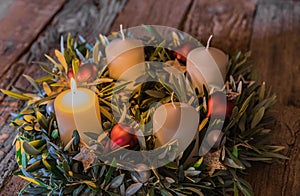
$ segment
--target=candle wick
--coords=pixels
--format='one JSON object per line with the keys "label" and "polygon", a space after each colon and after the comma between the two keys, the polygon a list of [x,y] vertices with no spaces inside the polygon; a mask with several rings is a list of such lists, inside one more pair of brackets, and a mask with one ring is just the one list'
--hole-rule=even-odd
{"label": "candle wick", "polygon": [[77,89],[76,82],[73,77],[72,79],[71,77],[71,88],[72,94],[76,94]]}
{"label": "candle wick", "polygon": [[121,23],[120,28],[120,30],[122,38],[122,40],[125,40],[124,32],[123,31],[123,27]]}
{"label": "candle wick", "polygon": [[175,109],[176,109],[176,105],[174,103],[174,99],[173,101],[174,97],[174,92],[172,92],[171,95],[171,103],[174,108]]}
{"label": "candle wick", "polygon": [[214,35],[210,35],[210,36],[207,42],[206,48],[207,50],[210,46],[210,43],[213,36]]}

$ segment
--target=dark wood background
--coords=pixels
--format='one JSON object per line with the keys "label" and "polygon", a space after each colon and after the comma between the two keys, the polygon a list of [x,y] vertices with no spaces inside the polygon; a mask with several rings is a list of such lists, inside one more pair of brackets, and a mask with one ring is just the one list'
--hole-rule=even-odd
{"label": "dark wood background", "polygon": [[[119,24],[129,27],[145,24],[162,25],[174,27],[191,34],[203,43],[207,40],[210,34],[214,34],[212,46],[220,48],[230,54],[237,50],[247,51],[251,49],[253,62],[261,81],[266,81],[268,87],[272,86],[273,92],[277,94],[278,101],[272,112],[276,120],[273,130],[273,143],[285,146],[284,154],[291,159],[270,165],[255,163],[249,171],[247,178],[255,189],[255,195],[274,196],[300,196],[300,190],[300,86],[300,2],[289,0],[148,0],[41,0],[1,0],[0,7],[0,88],[9,89],[13,86],[29,88],[29,85],[22,76],[22,74],[29,74],[37,78],[43,73],[36,66],[29,63],[34,59],[41,59],[44,53],[51,53],[52,49],[58,47],[60,36],[70,32],[82,35],[92,42],[99,33],[108,34],[119,29]],[[0,93],[0,195],[16,195],[25,182],[17,177],[12,177],[12,172],[16,169],[14,148],[11,144],[16,134],[15,130],[6,125],[10,118],[10,112],[18,112],[24,103],[10,98]]]}

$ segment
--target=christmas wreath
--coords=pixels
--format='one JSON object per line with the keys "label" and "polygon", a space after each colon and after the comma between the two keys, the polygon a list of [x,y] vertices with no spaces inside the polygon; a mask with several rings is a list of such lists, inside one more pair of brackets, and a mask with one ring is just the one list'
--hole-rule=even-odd
{"label": "christmas wreath", "polygon": [[[142,26],[149,35],[140,37],[143,43],[152,43],[142,48],[145,71],[148,74],[137,77],[130,75],[130,79],[119,82],[110,71],[105,50],[112,41],[125,34],[113,33],[110,38],[100,34],[93,46],[80,36],[76,41],[70,34],[65,42],[62,37],[60,50],[55,50],[56,59],[46,55],[47,62],[36,62],[48,75],[34,80],[31,76],[23,75],[34,87],[33,93],[17,88],[10,90],[0,90],[6,95],[27,101],[26,105],[11,122],[11,126],[16,126],[18,133],[15,140],[16,157],[19,168],[14,174],[30,182],[21,189],[20,194],[41,195],[223,195],[234,194],[253,195],[251,185],[242,178],[253,161],[271,162],[277,159],[287,158],[278,153],[283,147],[269,144],[268,137],[273,120],[269,113],[269,109],[276,101],[276,96],[266,89],[265,83],[259,84],[253,78],[252,67],[249,61],[250,53],[238,52],[226,60],[225,85],[221,88],[212,88],[204,84],[195,88],[193,77],[189,78],[186,69],[188,52],[200,45],[191,38],[178,31],[167,32],[163,35],[153,26]],[[68,118],[63,115],[59,117],[54,100],[64,91],[70,88],[70,78],[74,78],[79,86],[92,89],[96,95],[96,106],[99,102],[99,117],[102,129],[98,132],[85,130],[84,135],[75,129],[69,135],[63,135],[62,130],[67,121],[62,121]],[[180,148],[178,141],[182,135],[174,140],[157,144],[164,135],[152,134],[155,127],[151,124],[155,116],[155,112],[163,105],[176,108],[179,102],[184,102],[182,107],[193,108],[197,118],[196,133],[180,153],[177,153]],[[144,152],[158,149],[150,156],[137,157],[129,152]],[[94,118],[92,113],[89,116],[78,114],[80,118]],[[135,37],[129,30],[125,32],[126,37]],[[193,117],[189,111],[186,123]],[[173,120],[171,115],[170,126],[177,124]],[[135,57],[126,54],[130,60]],[[123,99],[130,103],[125,106]],[[158,163],[154,167],[152,159]],[[226,102],[222,101],[223,94]],[[175,74],[174,69],[180,73]],[[143,82],[146,77],[148,82]],[[59,123],[58,118],[63,119]],[[157,78],[158,72],[161,77]],[[126,64],[126,60],[121,61]]]}

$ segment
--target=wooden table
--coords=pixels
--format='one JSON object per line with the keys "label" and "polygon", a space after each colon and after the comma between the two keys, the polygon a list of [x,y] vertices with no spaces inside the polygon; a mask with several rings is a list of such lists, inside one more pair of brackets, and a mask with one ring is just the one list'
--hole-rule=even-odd
{"label": "wooden table", "polygon": [[[193,35],[203,43],[207,40],[210,34],[214,34],[213,46],[218,47],[230,54],[237,50],[247,51],[251,49],[253,64],[261,80],[266,81],[268,87],[272,86],[273,92],[277,94],[278,101],[272,112],[276,120],[273,133],[273,143],[287,147],[282,153],[291,158],[278,164],[267,165],[263,164],[254,164],[246,178],[250,181],[255,191],[255,195],[274,196],[300,195],[300,79],[300,2],[289,0],[168,0],[161,1],[155,0],[93,0],[50,0],[41,0],[37,1],[29,0],[1,0],[0,5],[0,88],[9,89],[13,86],[29,88],[29,85],[21,75],[28,74],[38,77],[43,73],[34,65],[29,65],[30,61],[43,58],[43,53],[51,53],[53,48],[57,48],[60,35],[69,32],[82,35],[92,42],[99,33],[107,34],[111,31],[118,30],[120,24],[126,27],[148,24],[162,25],[174,27]],[[15,130],[6,125],[10,118],[10,113],[19,111],[24,103],[0,94],[0,195],[15,195],[25,182],[16,177],[10,176],[16,168],[14,156],[14,149],[11,144],[16,134]]]}

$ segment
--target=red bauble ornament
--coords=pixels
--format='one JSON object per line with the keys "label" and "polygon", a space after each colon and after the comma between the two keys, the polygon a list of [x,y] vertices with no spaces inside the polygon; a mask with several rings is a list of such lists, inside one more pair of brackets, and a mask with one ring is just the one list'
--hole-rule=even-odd
{"label": "red bauble ornament", "polygon": [[[92,64],[84,64],[80,66],[79,67],[79,68],[77,76],[76,81],[81,82],[85,82],[83,81],[90,82],[91,82],[96,79],[98,73],[96,72],[98,71],[96,65]],[[74,74],[72,69],[70,69],[68,73],[68,77],[70,78],[74,78]]]}
{"label": "red bauble ornament", "polygon": [[181,45],[173,51],[171,57],[175,58],[182,63],[186,64],[187,56],[189,52],[195,48],[197,47],[191,42],[187,42]]}
{"label": "red bauble ornament", "polygon": [[235,103],[234,105],[228,98],[225,98],[227,100],[224,100],[224,95],[225,96],[222,92],[216,92],[212,94],[211,94],[208,99],[208,109],[207,116],[210,117],[211,117],[212,114],[217,117],[225,114],[225,120],[229,120],[231,116],[233,108],[235,107]]}
{"label": "red bauble ornament", "polygon": [[110,147],[112,150],[116,149],[116,148],[124,146],[129,145],[129,148],[135,147],[138,143],[137,134],[136,136],[136,131],[134,128],[123,123],[118,123],[120,124],[116,124],[112,129],[110,135],[111,142]]}

